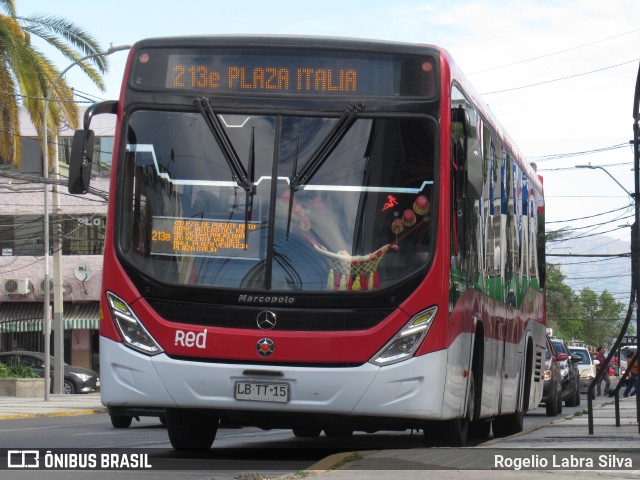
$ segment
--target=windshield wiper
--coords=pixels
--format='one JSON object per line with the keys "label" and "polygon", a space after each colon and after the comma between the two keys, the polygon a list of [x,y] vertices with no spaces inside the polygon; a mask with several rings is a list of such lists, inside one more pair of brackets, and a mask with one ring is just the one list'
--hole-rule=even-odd
{"label": "windshield wiper", "polygon": [[308,183],[333,151],[349,130],[355,121],[358,113],[364,109],[363,103],[351,103],[339,118],[337,123],[332,130],[322,142],[309,161],[301,171],[292,178],[290,189],[295,190],[300,189],[300,186]]}
{"label": "windshield wiper", "polygon": [[212,133],[221,150],[226,161],[232,173],[234,181],[242,188],[249,191],[252,187],[249,181],[247,173],[238,156],[217,115],[213,110],[207,98],[196,98],[195,102]]}
{"label": "windshield wiper", "polygon": [[289,188],[290,188],[289,203],[286,236],[288,240],[295,191],[303,188],[317,172],[328,158],[355,122],[358,113],[364,109],[364,104],[352,102],[341,115],[333,129],[321,143],[319,147],[314,153],[311,158],[303,168],[300,173],[297,173],[297,163],[298,151],[296,146],[296,155],[293,166],[293,173]]}
{"label": "windshield wiper", "polygon": [[245,223],[244,221],[245,250],[248,246],[248,232],[247,227],[252,214],[253,198],[255,194],[255,189],[254,180],[255,172],[254,131],[252,130],[249,158],[249,164],[250,172],[248,174],[238,156],[217,115],[214,111],[208,99],[203,97],[198,97],[194,101],[201,113],[207,125],[211,131],[219,147],[220,148],[232,174],[233,179],[237,185],[245,190],[246,197],[245,206]]}

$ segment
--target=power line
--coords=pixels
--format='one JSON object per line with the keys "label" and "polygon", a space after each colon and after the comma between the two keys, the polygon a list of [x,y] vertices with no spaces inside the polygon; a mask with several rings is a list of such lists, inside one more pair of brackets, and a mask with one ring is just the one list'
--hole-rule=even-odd
{"label": "power line", "polygon": [[631,256],[630,252],[626,253],[606,254],[574,254],[570,253],[564,254],[556,254],[546,253],[545,256],[548,257],[565,257],[588,258],[597,258],[616,257],[627,258]]}
{"label": "power line", "polygon": [[[578,230],[582,230],[607,225],[612,223],[616,223],[622,220],[633,218],[633,215],[629,215],[622,217],[617,217],[612,220],[608,220],[604,222],[597,223],[584,226],[576,227],[566,227],[560,230],[560,231],[564,233],[571,232]],[[549,242],[553,242],[565,240],[563,238],[555,240],[549,240]],[[615,230],[623,228],[629,228],[625,225],[623,226],[618,226]]]}
{"label": "power line", "polygon": [[[539,169],[536,171],[541,172],[554,172],[561,171],[576,170],[576,166],[571,166],[567,167],[561,167],[553,168]],[[623,163],[608,164],[604,166],[611,167],[621,167],[633,165],[633,162],[621,162]]]}
{"label": "power line", "polygon": [[75,94],[83,98],[92,99],[86,97],[93,97],[94,100],[92,100],[94,102],[107,100],[105,99],[97,96],[86,92],[83,92],[74,88],[73,90]]}
{"label": "power line", "polygon": [[640,29],[636,29],[628,32],[605,38],[584,44],[553,52],[510,63],[488,68],[484,70],[469,73],[468,76],[483,73],[516,65],[545,58],[567,52],[593,45],[638,32]]}
{"label": "power line", "polygon": [[632,63],[638,62],[640,58],[636,58],[628,61],[594,70],[568,76],[526,85],[500,90],[489,92],[480,93],[484,96],[512,91],[533,87],[556,82],[587,75],[622,66]]}
{"label": "power line", "polygon": [[[588,260],[576,262],[562,262],[548,263],[551,265],[560,267],[563,266],[570,266],[579,265],[594,264],[598,263],[607,262],[611,260],[611,258],[606,257],[604,258],[596,259],[592,260]],[[549,257],[549,254],[545,255]]]}
{"label": "power line", "polygon": [[621,210],[627,210],[630,206],[621,207],[616,209],[587,216],[574,218],[565,220],[550,221],[546,221],[545,224],[563,223],[588,219],[617,212]]}
{"label": "power line", "polygon": [[594,154],[607,152],[618,149],[627,148],[630,146],[628,142],[626,143],[622,143],[606,147],[602,147],[590,150],[581,151],[555,154],[550,154],[538,156],[528,157],[527,158],[529,161],[540,162],[559,159],[565,158],[569,158],[578,156]]}
{"label": "power line", "polygon": [[67,99],[53,98],[48,99],[44,97],[35,96],[3,91],[0,91],[0,95],[5,95],[9,96],[16,97],[16,99],[23,99],[42,100],[46,100],[50,102],[69,103],[95,103],[95,101],[79,101],[71,99]]}

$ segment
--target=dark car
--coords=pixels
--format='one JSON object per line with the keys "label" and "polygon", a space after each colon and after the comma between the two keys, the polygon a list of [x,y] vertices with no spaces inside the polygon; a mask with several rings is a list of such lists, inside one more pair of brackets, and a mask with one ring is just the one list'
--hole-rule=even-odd
{"label": "dark car", "polygon": [[[64,368],[64,377],[63,390],[65,394],[82,393],[88,393],[98,390],[100,386],[99,377],[97,373],[91,370],[80,367],[72,366],[65,363]],[[0,352],[0,362],[9,365],[19,364],[29,366],[41,377],[44,377],[45,359],[45,355],[39,352],[25,351]],[[50,371],[53,378],[54,367],[54,360],[51,356]]]}
{"label": "dark car", "polygon": [[580,393],[580,373],[577,364],[581,361],[581,357],[572,353],[564,340],[559,338],[552,338],[551,341],[560,363],[560,367],[562,379],[562,397],[567,407],[573,407],[579,405],[581,400]]}
{"label": "dark car", "polygon": [[547,416],[555,416],[562,412],[562,381],[559,362],[549,336],[546,339],[543,396],[541,402],[545,405]]}

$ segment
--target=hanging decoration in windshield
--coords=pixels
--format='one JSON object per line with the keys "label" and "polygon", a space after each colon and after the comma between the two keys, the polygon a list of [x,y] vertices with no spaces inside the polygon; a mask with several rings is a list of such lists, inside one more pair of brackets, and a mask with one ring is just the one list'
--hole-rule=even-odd
{"label": "hanging decoration in windshield", "polygon": [[206,93],[279,94],[338,96],[433,96],[436,90],[435,60],[426,56],[400,56],[385,54],[354,53],[350,54],[308,50],[300,51],[265,49],[227,49],[223,50],[193,49],[188,51],[172,49],[149,49],[138,54],[133,79],[133,88],[147,90],[179,90]]}

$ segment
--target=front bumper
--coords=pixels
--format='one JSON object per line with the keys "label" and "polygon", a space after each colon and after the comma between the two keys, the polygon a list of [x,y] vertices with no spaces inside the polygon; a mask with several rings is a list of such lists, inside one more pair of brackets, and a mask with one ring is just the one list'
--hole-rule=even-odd
{"label": "front bumper", "polygon": [[583,393],[587,393],[589,387],[594,379],[594,377],[589,377],[585,378],[581,377],[580,380],[580,392]]}
{"label": "front bumper", "polygon": [[[109,407],[151,407],[205,409],[218,411],[221,416],[241,416],[245,413],[270,412],[281,418],[287,415],[318,414],[407,419],[440,419],[457,415],[459,411],[443,412],[444,392],[447,352],[440,351],[414,358],[397,364],[381,367],[368,363],[353,367],[292,366],[254,364],[233,364],[174,359],[164,354],[148,357],[101,336],[100,353],[102,403]],[[236,381],[275,382],[289,384],[289,402],[283,403],[237,400],[233,397]]]}

